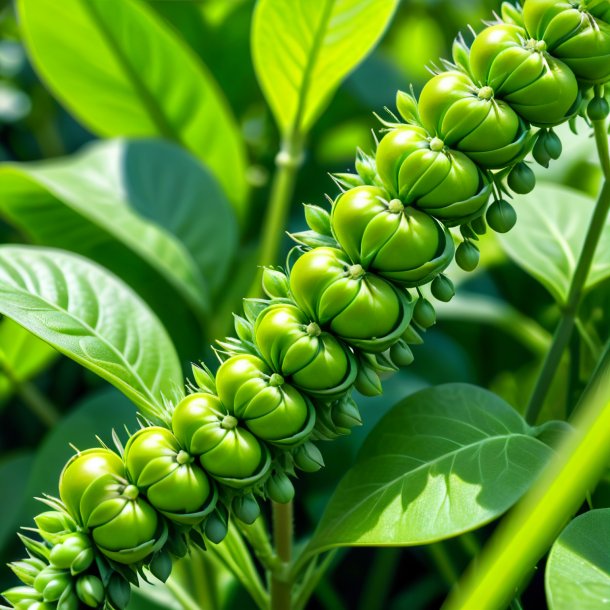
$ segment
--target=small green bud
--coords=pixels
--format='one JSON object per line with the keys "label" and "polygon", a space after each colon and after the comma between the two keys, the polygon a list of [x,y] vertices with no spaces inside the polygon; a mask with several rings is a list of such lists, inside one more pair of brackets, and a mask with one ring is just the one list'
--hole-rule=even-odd
{"label": "small green bud", "polygon": [[455,288],[453,282],[446,276],[441,274],[434,279],[431,285],[431,293],[436,299],[442,302],[449,302],[455,294]]}
{"label": "small green bud", "polygon": [[107,596],[112,605],[118,609],[116,610],[124,610],[128,605],[131,595],[131,588],[128,581],[117,573],[114,573],[110,578],[107,590]]}
{"label": "small green bud", "polygon": [[[65,537],[60,543],[55,545],[51,550],[50,555],[50,560],[51,564],[58,568],[65,569],[70,569],[79,556],[84,552],[89,551],[85,556],[80,558],[79,565],[81,571],[88,568],[93,559],[92,545],[85,534],[75,533]],[[89,564],[83,566],[87,559],[90,558]]]}
{"label": "small green bud", "polygon": [[9,566],[19,579],[26,585],[33,585],[35,579],[41,571],[48,565],[41,560],[36,558],[29,558],[24,560],[11,563]]}
{"label": "small green bud", "polygon": [[499,233],[506,233],[516,225],[517,217],[515,210],[511,204],[504,200],[495,200],[489,207],[486,214],[487,221],[490,227],[495,231]]}
{"label": "small green bud", "polygon": [[263,270],[262,281],[262,287],[266,294],[271,298],[287,298],[289,294],[289,281],[286,275],[280,270],[270,268],[266,268]]}
{"label": "small green bud", "polygon": [[206,521],[205,526],[205,535],[212,543],[219,544],[225,538],[228,532],[228,521],[225,519],[216,511],[210,515]]}
{"label": "small green bud", "polygon": [[472,220],[470,224],[475,234],[480,235],[485,235],[487,228],[483,215],[481,215]]}
{"label": "small green bud", "polygon": [[531,168],[523,162],[519,162],[513,167],[507,177],[507,184],[512,191],[518,194],[527,194],[533,190],[536,182],[535,175]]}
{"label": "small green bud", "polygon": [[456,250],[455,259],[459,267],[466,271],[472,271],[477,267],[480,257],[480,253],[477,247],[471,241],[466,241],[461,243]]}
{"label": "small green bud", "polygon": [[354,385],[357,391],[366,396],[376,396],[381,395],[383,391],[381,381],[376,371],[365,362],[362,359],[359,363],[357,376]]}
{"label": "small green bud", "polygon": [[78,597],[74,591],[73,585],[65,589],[58,601],[56,610],[79,610],[80,606],[80,602]]}
{"label": "small green bud", "polygon": [[423,340],[419,333],[415,329],[411,324],[405,330],[401,337],[407,344],[414,345],[419,345],[423,344]]}
{"label": "small green bud", "polygon": [[43,538],[52,542],[57,540],[57,536],[76,531],[76,525],[73,519],[65,513],[58,511],[47,511],[37,515],[34,520]]}
{"label": "small green bud", "polygon": [[418,123],[419,119],[416,99],[411,95],[405,92],[398,90],[396,97],[396,106],[399,113],[407,123]]}
{"label": "small green bud", "polygon": [[289,502],[293,499],[295,492],[294,487],[288,476],[284,473],[277,472],[270,477],[266,484],[266,491],[271,500],[277,503],[284,504]]}
{"label": "small green bud", "polygon": [[347,397],[336,402],[333,406],[332,415],[332,419],[336,426],[349,429],[362,425],[362,419],[356,402],[350,397]]}
{"label": "small green bud", "polygon": [[416,302],[413,313],[413,320],[420,326],[425,329],[430,327],[436,323],[436,314],[433,306],[427,299],[420,297]]}
{"label": "small green bud", "polygon": [[172,570],[172,560],[170,554],[166,550],[162,550],[155,554],[149,564],[149,568],[152,574],[162,582],[166,582],[170,575]]}
{"label": "small green bud", "polygon": [[254,523],[260,514],[260,508],[258,503],[252,494],[248,494],[235,497],[232,504],[233,510],[236,517],[246,524],[250,524]]}
{"label": "small green bud", "polygon": [[414,357],[412,352],[410,348],[406,342],[401,339],[395,344],[390,348],[390,358],[397,366],[404,367],[408,366],[414,361]]}
{"label": "small green bud", "polygon": [[215,379],[213,375],[206,365],[203,364],[199,365],[193,362],[192,367],[192,371],[195,382],[198,388],[208,393],[216,394]]}
{"label": "small green bud", "polygon": [[323,235],[332,236],[330,217],[329,213],[321,207],[309,204],[304,204],[305,214],[305,218],[308,225],[312,230]]}
{"label": "small green bud", "polygon": [[358,151],[355,163],[355,168],[358,174],[363,180],[365,184],[374,184],[377,177],[377,173],[375,159],[373,156],[366,155],[363,151],[359,150]]}
{"label": "small green bud", "polygon": [[245,319],[237,314],[233,314],[234,320],[234,327],[237,335],[241,341],[248,342],[252,342],[253,338],[252,331],[252,325]]}
{"label": "small green bud", "polygon": [[41,599],[41,595],[37,590],[30,586],[17,586],[1,593],[2,595],[7,601],[15,606],[20,602],[27,601],[35,601]]}
{"label": "small green bud", "polygon": [[306,472],[315,472],[324,467],[324,460],[321,452],[317,446],[311,442],[307,442],[298,447],[294,454],[295,463],[298,468]]}
{"label": "small green bud", "polygon": [[105,597],[105,591],[101,580],[97,576],[91,575],[87,575],[79,578],[76,583],[76,591],[79,599],[85,604],[90,607],[95,608],[103,602]]}
{"label": "small green bud", "polygon": [[595,97],[588,103],[587,110],[587,114],[588,118],[592,121],[599,121],[603,120],[607,117],[610,112],[610,108],[608,103],[606,99],[602,97]]}

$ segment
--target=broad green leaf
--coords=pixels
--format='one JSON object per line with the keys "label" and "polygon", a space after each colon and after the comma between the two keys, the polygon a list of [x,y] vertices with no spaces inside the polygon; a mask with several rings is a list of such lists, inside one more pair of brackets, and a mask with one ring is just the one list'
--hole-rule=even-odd
{"label": "broad green leaf", "polygon": [[92,131],[104,137],[127,136],[160,136],[183,145],[203,160],[211,169],[240,213],[244,211],[246,192],[244,146],[234,119],[214,79],[192,50],[144,3],[136,0],[18,0],[18,9],[24,40],[35,67],[52,91],[68,109]]}
{"label": "broad green leaf", "polygon": [[58,353],[51,347],[8,318],[4,318],[0,323],[0,408],[3,401],[13,393],[14,383],[26,381],[37,374],[50,364]]}
{"label": "broad green leaf", "polygon": [[492,521],[514,504],[527,489],[551,454],[551,449],[533,436],[533,432],[511,406],[486,390],[465,384],[447,384],[423,390],[398,403],[381,421],[367,439],[355,464],[347,473],[332,496],[305,554],[307,556],[338,546],[421,545],[458,535]]}
{"label": "broad green leaf", "polygon": [[11,538],[16,536],[17,529],[20,524],[21,513],[26,497],[26,487],[33,461],[33,457],[30,453],[20,452],[20,453],[4,457],[0,462],[0,493],[3,500],[0,504],[0,550],[4,547]]}
{"label": "broad green leaf", "polygon": [[547,599],[550,610],[597,610],[610,607],[610,509],[599,509],[590,511],[575,518],[562,532],[552,547],[546,566],[545,580]]}
{"label": "broad green leaf", "polygon": [[64,465],[74,453],[73,447],[83,450],[100,445],[97,436],[110,447],[114,447],[112,439],[112,430],[115,429],[122,440],[126,439],[125,426],[133,432],[137,429],[136,411],[133,404],[123,395],[114,388],[108,387],[92,393],[83,399],[49,432],[40,445],[35,456],[27,484],[27,493],[29,500],[23,525],[29,525],[26,521],[40,511],[40,503],[33,501],[33,497],[39,497],[44,493],[57,496],[59,476]]}
{"label": "broad green leaf", "polygon": [[259,82],[272,109],[281,131],[285,133],[303,134],[308,131],[341,82],[362,60],[371,50],[382,35],[396,8],[399,0],[259,0],[254,16],[252,39],[252,55]]}
{"label": "broad green leaf", "polygon": [[27,164],[8,164],[0,167],[0,177],[5,195],[0,203],[0,214],[36,243],[72,250],[99,262],[119,275],[140,292],[153,307],[161,309],[166,301],[164,285],[159,285],[159,279],[169,284],[169,290],[181,296],[201,320],[209,307],[209,291],[222,285],[235,249],[237,233],[235,218],[225,197],[210,173],[186,152],[175,146],[158,140],[96,142],[79,154],[62,160]]}
{"label": "broad green leaf", "polygon": [[13,320],[61,352],[112,383],[136,403],[143,413],[152,417],[163,418],[163,399],[172,397],[182,389],[182,373],[175,349],[163,326],[147,306],[131,289],[105,269],[79,256],[58,250],[28,246],[1,245],[0,250],[0,312]]}
{"label": "broad green leaf", "polygon": [[[500,244],[511,259],[541,283],[560,304],[566,302],[571,279],[575,270],[595,204],[593,199],[565,186],[559,186],[540,182],[532,193],[518,197],[514,203],[518,216],[518,223],[514,230],[499,237]],[[610,276],[610,218],[608,216],[586,284],[587,290]]]}

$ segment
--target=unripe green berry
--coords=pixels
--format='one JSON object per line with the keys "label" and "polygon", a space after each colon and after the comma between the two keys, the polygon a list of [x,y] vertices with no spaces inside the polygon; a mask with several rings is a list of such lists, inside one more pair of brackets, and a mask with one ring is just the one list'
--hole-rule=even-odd
{"label": "unripe green berry", "polygon": [[455,294],[455,290],[453,282],[446,276],[441,274],[435,278],[431,284],[431,293],[436,299],[442,302],[449,302]]}
{"label": "unripe green berry", "polygon": [[97,576],[91,575],[87,575],[79,578],[76,584],[76,591],[79,599],[85,604],[90,607],[95,608],[101,604],[105,597],[105,591],[101,580]]}
{"label": "unripe green berry", "polygon": [[501,233],[505,233],[512,229],[516,223],[517,219],[517,215],[512,205],[504,200],[495,200],[489,207],[486,214],[487,224],[496,232]]}
{"label": "unripe green berry", "polygon": [[307,442],[298,447],[294,454],[295,463],[298,468],[306,472],[315,472],[324,467],[324,462],[322,454],[317,446],[311,442]]}
{"label": "unripe green berry", "polygon": [[519,162],[513,167],[507,177],[507,184],[512,191],[518,194],[527,194],[533,190],[536,182],[535,175],[531,168],[523,162]]}
{"label": "unripe green berry", "polygon": [[243,496],[237,496],[233,501],[232,505],[235,516],[243,522],[247,524],[253,524],[260,515],[260,508],[258,503],[252,494],[247,494]]}
{"label": "unripe green berry", "polygon": [[277,503],[285,504],[291,501],[294,497],[295,492],[294,487],[288,476],[282,472],[277,472],[270,477],[266,484],[266,491],[271,500]]}
{"label": "unripe green berry", "polygon": [[471,241],[466,241],[461,243],[456,250],[455,260],[459,267],[466,271],[472,271],[477,267],[480,257],[480,253],[477,247]]}
{"label": "unripe green berry", "polygon": [[425,329],[430,327],[436,323],[436,314],[433,306],[427,299],[420,297],[415,305],[413,313],[413,320],[420,326]]}
{"label": "unripe green berry", "polygon": [[594,121],[598,121],[603,120],[607,117],[610,112],[610,107],[606,99],[602,97],[595,97],[588,103],[587,110],[587,115],[590,120]]}

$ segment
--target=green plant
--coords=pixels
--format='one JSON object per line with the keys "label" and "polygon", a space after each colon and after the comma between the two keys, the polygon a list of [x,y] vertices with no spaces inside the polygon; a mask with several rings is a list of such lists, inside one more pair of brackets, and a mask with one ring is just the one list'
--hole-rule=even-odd
{"label": "green plant", "polygon": [[[515,607],[530,572],[598,482],[608,461],[608,350],[579,314],[585,287],[599,271],[594,257],[607,226],[610,168],[604,90],[610,53],[608,1],[527,0],[523,9],[504,3],[500,18],[467,41],[462,36],[419,94],[399,92],[395,101],[400,118],[388,112],[374,156],[359,152],[355,172],[333,175],[339,192],[327,208],[306,205],[307,230],[294,233],[286,267],[266,266],[234,321],[235,336],[217,342],[218,371],[197,363],[185,388],[176,348],[160,320],[130,287],[101,266],[73,253],[35,246],[0,245],[0,312],[63,353],[117,386],[139,409],[139,429],[124,440],[114,433],[115,451],[107,446],[77,451],[60,474],[59,497],[42,497],[49,510],[36,516],[35,536],[21,535],[29,557],[10,566],[23,583],[3,595],[17,609],[127,608],[131,589],[151,575],[166,583],[183,608],[199,607],[189,591],[171,577],[173,565],[195,560],[196,548],[218,555],[262,609],[303,609],[341,546],[430,545],[442,572],[452,571],[438,541],[465,535],[499,517],[528,492],[524,500],[493,540],[446,602],[447,609]],[[382,394],[382,380],[415,360],[412,350],[437,320],[432,298],[449,303],[456,290],[445,272],[453,260],[465,272],[479,266],[479,241],[488,229],[505,234],[516,224],[516,212],[507,199],[532,192],[536,179],[527,154],[544,167],[561,156],[561,143],[553,127],[584,120],[593,129],[604,181],[572,273],[547,279],[564,308],[524,417],[494,393],[466,384],[441,385],[407,397],[380,422],[334,493],[311,539],[294,553],[292,507],[296,472],[316,472],[325,464],[319,444],[346,435],[363,421],[352,390],[369,397]],[[135,0],[121,3],[115,14],[103,1],[20,0],[20,9],[30,50],[43,77],[72,110],[101,135],[161,135],[189,149],[208,166],[212,176],[178,152],[181,171],[244,214],[243,151],[231,118],[206,71],[146,6]],[[392,0],[298,5],[315,29],[310,40],[285,13],[279,0],[260,0],[254,18],[253,45],[256,70],[283,137],[259,254],[261,265],[274,265],[306,135],[336,86],[378,38],[396,7]],[[18,224],[27,222],[29,196],[49,197],[52,213],[85,231],[101,228],[115,252],[98,261],[118,270],[123,252],[171,285],[191,316],[204,321],[215,289],[199,271],[217,263],[198,259],[196,242],[186,249],[180,239],[122,206],[115,189],[93,188],[126,226],[86,210],[79,199],[89,183],[63,188],[63,180],[79,171],[61,162],[54,168],[6,168],[10,199],[6,214]],[[81,24],[107,56],[113,106],[105,106],[90,93],[99,86],[89,78],[73,93],[82,64],[70,65],[63,53],[43,55],[56,39],[33,7]],[[572,427],[556,416],[536,424],[576,325],[589,349],[589,387]],[[578,527],[607,529],[607,510],[579,517],[557,540],[546,574],[549,606],[562,609],[576,594],[555,575],[573,560],[563,547]],[[174,96],[151,74],[135,72],[142,49],[131,50],[129,29],[159,53],[159,62],[181,62],[188,66]],[[125,185],[131,186],[129,145],[118,149]],[[189,128],[184,118],[190,97],[207,99],[207,106],[186,113],[198,128]],[[276,48],[286,44],[298,60],[288,73]],[[262,513],[268,499],[273,506],[273,547]],[[133,237],[134,227],[153,234],[142,246]],[[75,251],[96,258],[95,246],[73,246]],[[255,555],[268,579],[266,587],[254,565]],[[591,603],[600,602],[609,584],[605,581]],[[607,566],[606,558],[595,555],[590,560]]]}

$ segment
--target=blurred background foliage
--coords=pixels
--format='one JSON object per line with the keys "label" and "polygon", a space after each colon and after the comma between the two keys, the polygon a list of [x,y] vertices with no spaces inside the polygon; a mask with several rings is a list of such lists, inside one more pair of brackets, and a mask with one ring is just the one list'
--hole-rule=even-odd
{"label": "blurred background foliage", "polygon": [[[425,345],[417,347],[415,365],[388,380],[383,397],[361,399],[364,426],[325,448],[325,469],[298,482],[297,532],[305,536],[315,524],[328,497],[371,428],[391,406],[411,392],[428,385],[454,381],[477,383],[499,393],[518,409],[523,409],[559,311],[550,291],[508,258],[496,239],[488,236],[482,241],[482,266],[465,281],[456,268],[451,275],[459,286],[457,299],[439,310],[440,323],[427,333]],[[141,275],[137,288],[171,330],[187,373],[190,360],[214,361],[207,344],[230,330],[231,311],[237,309],[255,271],[255,252],[279,143],[275,124],[257,83],[250,55],[250,30],[254,0],[149,0],[149,4],[204,61],[226,96],[247,146],[250,197],[245,217],[235,235],[203,236],[208,264],[228,262],[225,272],[219,269],[204,312],[194,318],[159,274],[149,273],[117,250],[109,265],[116,273]],[[92,445],[96,435],[108,440],[112,428],[135,426],[135,409],[118,391],[20,330],[15,324],[1,320],[0,335],[0,562],[15,559],[18,548],[15,532],[19,524],[27,524],[37,508],[31,496],[53,492],[61,465],[72,451],[69,444],[82,448]],[[352,169],[355,149],[373,150],[372,131],[380,125],[372,113],[394,105],[395,89],[420,88],[429,76],[426,66],[449,54],[453,37],[468,24],[477,25],[499,7],[497,0],[404,0],[379,46],[345,81],[310,133],[287,228],[291,232],[305,229],[301,202],[324,204],[324,193],[334,194],[335,188],[327,173]],[[446,557],[453,557],[454,565],[464,566],[478,541],[475,535],[460,543],[449,542],[420,549],[359,549],[343,552],[345,561],[322,583],[311,607],[410,610],[436,607],[457,574]],[[55,100],[35,74],[25,51],[11,1],[0,0],[0,161],[21,163],[69,156],[96,139]],[[567,129],[561,132],[566,154],[548,170],[539,169],[538,178],[563,184],[593,196],[601,179],[588,138],[573,136]],[[231,576],[214,557],[197,558],[179,571],[183,578],[204,578],[207,594],[230,609],[250,607]],[[573,405],[564,399],[566,385],[574,391],[580,387],[579,365],[586,368],[589,355],[583,349],[576,364],[566,364],[546,405],[546,416],[562,417]],[[608,279],[589,293],[585,306],[593,342],[596,328],[608,325]],[[1,242],[26,242],[33,238],[1,204],[4,219],[0,221]],[[135,599],[133,608],[176,608],[163,587],[143,591]],[[144,192],[143,208],[135,211],[165,227],[172,224],[171,194],[164,209],[147,210]],[[215,210],[201,200],[200,211],[190,223],[214,226]],[[0,174],[0,198],[7,196],[8,174]],[[0,570],[0,589],[9,584],[9,570]],[[88,254],[89,243],[73,243],[74,250]],[[223,226],[237,224],[227,216]]]}

